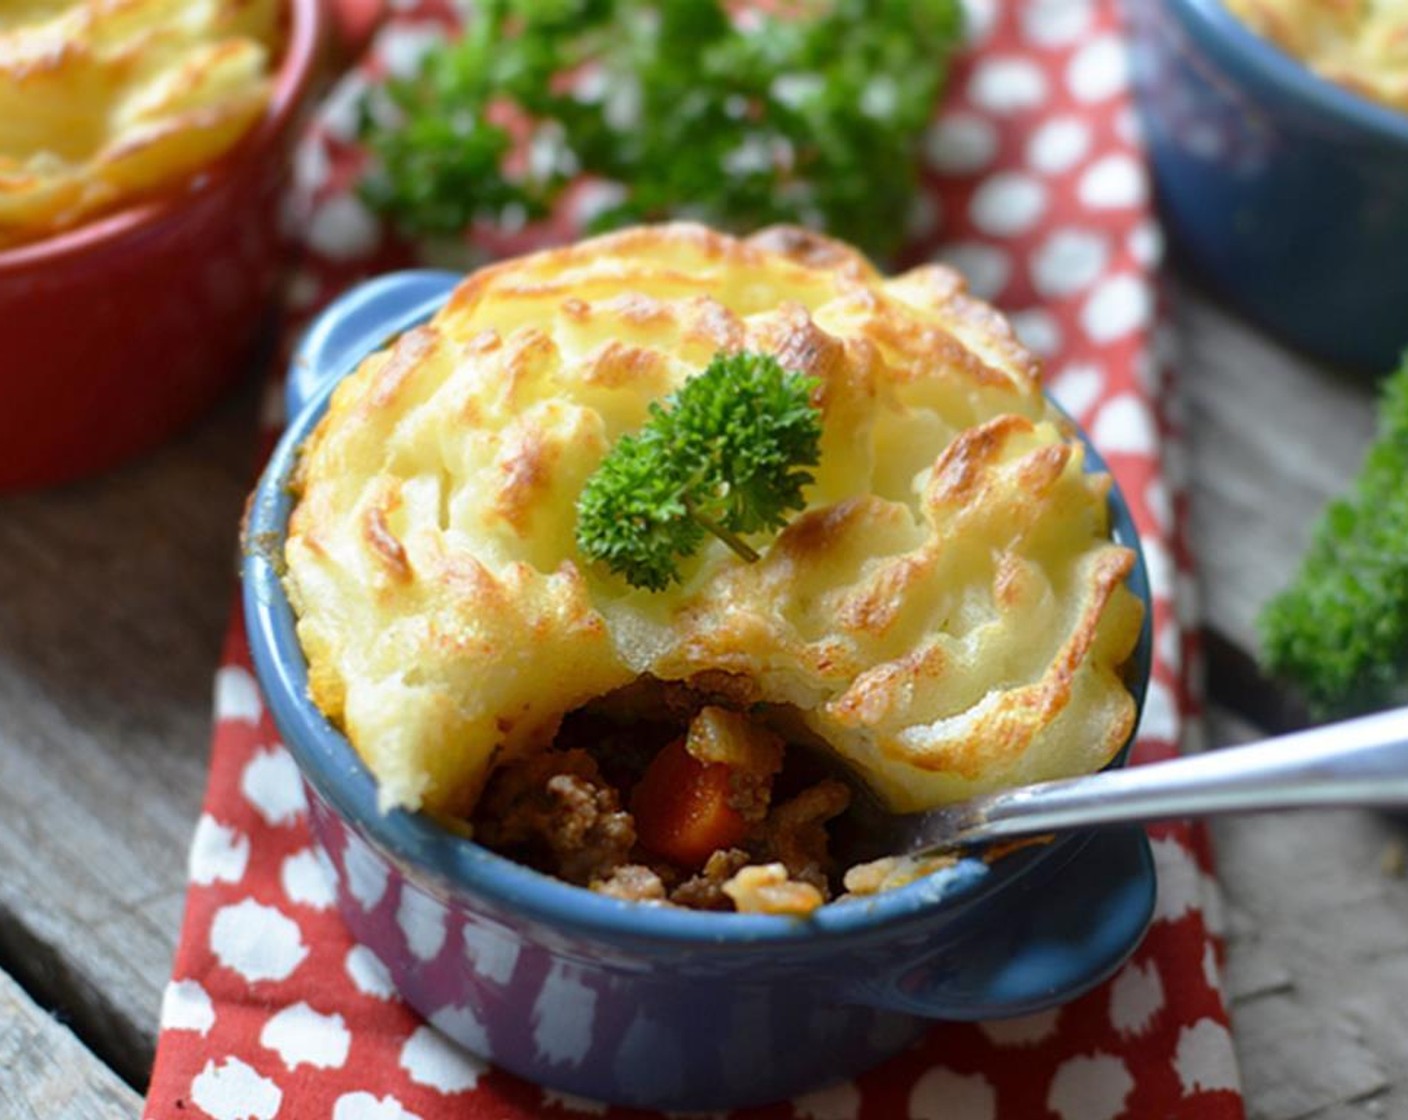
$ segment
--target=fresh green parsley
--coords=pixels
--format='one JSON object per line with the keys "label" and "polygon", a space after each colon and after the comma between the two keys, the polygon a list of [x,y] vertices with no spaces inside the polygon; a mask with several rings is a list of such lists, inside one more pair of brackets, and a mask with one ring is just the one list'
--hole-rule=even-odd
{"label": "fresh green parsley", "polygon": [[364,102],[362,134],[374,157],[362,185],[364,197],[410,235],[456,235],[478,223],[510,227],[549,215],[567,185],[582,174],[608,182],[610,202],[589,221],[589,232],[682,216],[743,233],[773,222],[795,222],[824,229],[884,260],[899,245],[916,191],[918,148],[963,31],[960,0],[799,0],[786,16],[755,12],[745,19],[731,20],[721,0],[486,0],[476,6],[462,37],[430,48],[414,77],[391,81]]}
{"label": "fresh green parsley", "polygon": [[748,561],[759,557],[742,536],[781,528],[790,512],[804,507],[803,488],[814,480],[806,468],[818,464],[821,415],[810,399],[815,379],[784,369],[773,356],[747,351],[716,355],[707,368],[662,402],[652,402],[648,421],[637,434],[622,436],[587,482],[578,500],[577,544],[586,557],[602,561],[633,585],[659,591],[681,578],[677,561],[695,553],[711,533]]}
{"label": "fresh green parsley", "polygon": [[1378,429],[1355,480],[1345,495],[1328,506],[1315,527],[1310,545],[1292,584],[1267,604],[1259,618],[1264,658],[1270,669],[1298,683],[1316,716],[1343,715],[1384,706],[1408,689],[1408,358],[1384,382],[1378,408]]}

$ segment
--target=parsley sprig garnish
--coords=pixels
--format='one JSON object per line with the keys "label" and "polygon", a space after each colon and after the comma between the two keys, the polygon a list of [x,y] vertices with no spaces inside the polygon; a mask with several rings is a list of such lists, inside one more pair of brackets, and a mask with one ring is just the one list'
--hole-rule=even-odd
{"label": "parsley sprig garnish", "polygon": [[680,578],[678,560],[696,553],[711,533],[749,562],[759,555],[742,536],[782,527],[790,511],[804,508],[803,488],[815,479],[805,468],[818,464],[821,429],[820,412],[809,399],[816,380],[784,368],[770,355],[745,351],[717,355],[703,372],[689,379],[664,402],[652,402],[648,421],[638,433],[621,437],[587,482],[578,500],[577,544],[585,556],[602,561],[633,585],[659,591]]}
{"label": "parsley sprig garnish", "polygon": [[587,232],[684,216],[739,233],[780,221],[816,226],[885,259],[900,241],[915,193],[919,148],[963,29],[960,0],[819,0],[789,5],[785,16],[755,10],[748,19],[731,19],[722,0],[484,0],[476,5],[461,38],[433,45],[412,77],[390,81],[365,101],[362,137],[374,156],[363,184],[364,197],[410,235],[458,235],[476,223],[509,227],[549,215],[567,186],[583,173],[614,185],[615,199],[589,220]]}
{"label": "parsley sprig garnish", "polygon": [[1399,369],[1384,381],[1377,413],[1378,427],[1358,473],[1348,490],[1325,509],[1314,529],[1312,539],[1293,582],[1265,605],[1258,619],[1267,667],[1299,684],[1315,716],[1342,715],[1381,707],[1408,696],[1408,358],[1406,354]]}

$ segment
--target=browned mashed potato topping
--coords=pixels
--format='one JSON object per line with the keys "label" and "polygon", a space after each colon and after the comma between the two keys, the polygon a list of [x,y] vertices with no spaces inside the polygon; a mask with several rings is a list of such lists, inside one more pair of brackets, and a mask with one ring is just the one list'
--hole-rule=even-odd
{"label": "browned mashed potato topping", "polygon": [[1396,109],[1408,112],[1408,0],[1228,0],[1228,8],[1249,26],[1329,80]]}
{"label": "browned mashed potato topping", "polygon": [[[566,879],[622,898],[797,913],[811,909],[840,889],[827,850],[826,823],[845,809],[849,788],[812,765],[818,755],[841,762],[897,810],[916,810],[992,788],[1098,769],[1132,733],[1136,707],[1121,675],[1141,627],[1142,606],[1124,584],[1134,556],[1108,539],[1107,477],[1085,472],[1081,444],[1040,392],[1039,366],[995,311],[970,297],[955,272],[928,265],[888,280],[848,246],[796,229],[774,229],[743,240],[680,224],[638,228],[496,265],[469,276],[435,318],[374,355],[341,384],[303,451],[286,550],[287,582],[316,704],[343,729],[378,779],[382,803],[467,819],[482,842]],[[660,593],[636,589],[575,551],[575,498],[611,445],[720,350],[759,349],[816,378],[823,429],[820,463],[804,509],[777,536],[750,539],[762,558],[750,564],[713,542],[682,566],[683,581]],[[686,865],[663,863],[640,845],[633,791],[654,756],[682,736],[696,761],[726,767],[737,841]],[[925,870],[893,862],[851,872],[850,890],[886,889]]]}
{"label": "browned mashed potato topping", "polygon": [[165,190],[228,151],[262,115],[268,100],[280,26],[280,0],[6,0],[0,4],[0,249],[47,235]]}

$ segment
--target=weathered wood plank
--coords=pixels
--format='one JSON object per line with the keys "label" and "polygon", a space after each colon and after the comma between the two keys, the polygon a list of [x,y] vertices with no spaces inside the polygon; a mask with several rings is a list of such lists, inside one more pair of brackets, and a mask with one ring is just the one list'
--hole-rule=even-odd
{"label": "weathered wood plank", "polygon": [[41,1010],[12,978],[0,971],[0,1072],[0,1114],[10,1120],[133,1120],[142,1105],[136,1094],[79,1042],[72,1032]]}
{"label": "weathered wood plank", "polygon": [[1329,499],[1340,492],[1357,469],[1373,429],[1373,387],[1369,381],[1341,374],[1282,348],[1221,309],[1188,284],[1178,284],[1172,289],[1180,387],[1185,399],[1192,492],[1191,533],[1200,571],[1205,621],[1247,652],[1256,649],[1254,618],[1261,604],[1290,580],[1315,518]]}
{"label": "weathered wood plank", "polygon": [[[1224,818],[1214,822],[1213,832],[1229,924],[1226,984],[1251,1120],[1291,1120],[1298,1117],[1408,1117],[1408,884],[1383,857],[1406,837],[1402,822],[1377,813],[1339,811]],[[1213,710],[1209,740],[1221,744],[1255,737],[1255,730],[1227,712]]]}
{"label": "weathered wood plank", "polygon": [[151,1061],[158,1010],[183,907],[185,855],[204,787],[209,740],[211,683],[234,587],[236,527],[252,463],[253,388],[237,394],[176,445],[103,479],[0,501],[0,959],[47,1005],[60,1008],[86,1041],[131,1081],[143,1083]]}

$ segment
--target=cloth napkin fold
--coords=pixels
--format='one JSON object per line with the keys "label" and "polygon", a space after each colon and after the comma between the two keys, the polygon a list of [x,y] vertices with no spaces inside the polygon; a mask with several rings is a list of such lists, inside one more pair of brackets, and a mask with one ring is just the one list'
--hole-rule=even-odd
{"label": "cloth napkin fold", "polygon": [[[1155,599],[1155,665],[1134,761],[1172,756],[1196,725],[1189,569],[1171,375],[1155,355],[1159,231],[1152,217],[1114,0],[991,0],[970,5],[970,41],[927,136],[923,196],[909,220],[910,260],[943,259],[964,271],[974,291],[1008,311],[1025,341],[1045,359],[1049,388],[1106,455],[1140,525]],[[336,912],[322,859],[312,845],[297,771],[260,699],[238,611],[234,612],[218,674],[209,787],[190,853],[188,902],[171,981],[163,999],[158,1055],[144,1115],[151,1120],[208,1116],[219,1120],[330,1117],[334,1120],[468,1120],[648,1116],[539,1089],[455,1048],[397,998],[376,956],[351,941]],[[1159,881],[1156,917],[1146,939],[1114,979],[1071,1005],[1022,1019],[982,1024],[938,1024],[908,1052],[855,1080],[791,1101],[732,1114],[750,1120],[1105,1120],[1179,1117],[1235,1120],[1243,1112],[1220,975],[1218,890],[1203,829],[1174,824],[1151,830]],[[448,7],[425,0],[394,0],[382,11],[353,0],[362,18],[381,17],[364,55],[329,94],[300,148],[290,212],[303,243],[302,264],[289,288],[290,340],[309,316],[355,279],[415,261],[414,248],[390,240],[357,199],[356,104],[367,84],[412,67],[427,43],[454,21]],[[563,241],[592,199],[584,192],[534,239]]]}

